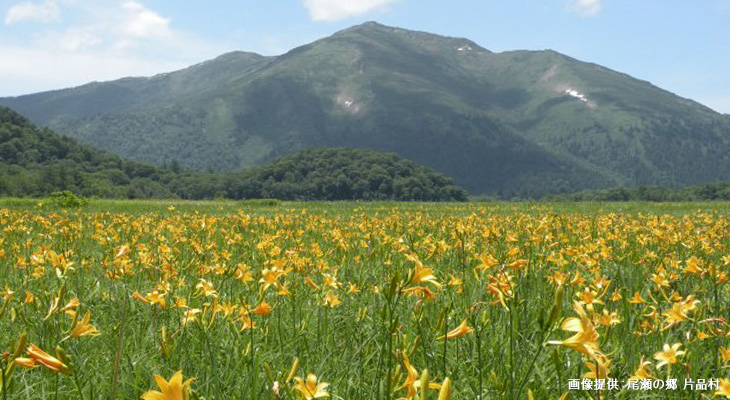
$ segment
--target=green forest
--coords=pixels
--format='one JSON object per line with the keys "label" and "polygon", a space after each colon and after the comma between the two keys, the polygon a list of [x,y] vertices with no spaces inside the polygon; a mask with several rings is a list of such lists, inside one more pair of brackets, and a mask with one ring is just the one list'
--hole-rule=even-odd
{"label": "green forest", "polygon": [[625,187],[586,191],[570,194],[557,194],[545,196],[543,200],[552,201],[580,201],[603,202],[628,202],[637,201],[660,202],[716,201],[730,201],[730,182],[721,182],[678,188],[671,188],[656,186]]}
{"label": "green forest", "polygon": [[391,154],[365,150],[343,149],[307,150],[278,159],[264,166],[224,173],[191,171],[181,168],[175,160],[160,167],[124,160],[117,156],[95,150],[49,130],[36,127],[23,117],[9,109],[0,107],[0,196],[25,197],[43,197],[58,191],[70,191],[85,197],[122,198],[246,199],[271,198],[286,200],[337,200],[466,201],[466,191],[454,185],[451,179],[430,169]]}

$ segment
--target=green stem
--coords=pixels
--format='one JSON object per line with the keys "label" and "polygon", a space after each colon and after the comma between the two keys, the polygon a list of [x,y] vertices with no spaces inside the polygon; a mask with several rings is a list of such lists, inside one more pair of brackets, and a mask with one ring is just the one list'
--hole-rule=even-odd
{"label": "green stem", "polygon": [[84,400],[83,392],[78,379],[78,374],[74,372],[73,375],[73,380],[75,384],[77,390],[79,394],[79,398],[82,400]]}
{"label": "green stem", "polygon": [[540,346],[537,352],[533,358],[527,371],[527,372],[521,380],[520,384],[518,385],[518,389],[517,393],[521,393],[528,381],[528,379],[536,364],[536,362],[542,353],[545,349],[544,341],[550,336],[553,330],[551,328],[546,330],[540,342]]}
{"label": "green stem", "polygon": [[251,377],[252,381],[251,390],[251,399],[256,398],[255,392],[256,388],[256,382],[255,359],[255,348],[253,326],[253,320],[251,323],[252,325],[250,329],[251,364],[250,369],[251,367]]}
{"label": "green stem", "polygon": [[[479,330],[476,335],[477,352],[478,374],[478,385],[479,389],[478,400],[482,400],[483,396],[483,370],[481,348],[481,340],[482,326],[479,326]],[[473,326],[477,326],[476,321]]]}
{"label": "green stem", "polygon": [[515,305],[513,303],[513,306],[509,308],[509,315],[510,319],[509,324],[509,336],[510,358],[510,399],[514,399],[515,391],[514,381],[515,365],[514,359],[515,355],[514,342],[514,329],[513,325],[514,321],[514,314],[513,310]]}
{"label": "green stem", "polygon": [[5,374],[6,372],[5,364],[4,360],[0,360],[0,382],[2,382],[2,388],[3,400],[7,400],[7,381],[6,383],[7,378]]}

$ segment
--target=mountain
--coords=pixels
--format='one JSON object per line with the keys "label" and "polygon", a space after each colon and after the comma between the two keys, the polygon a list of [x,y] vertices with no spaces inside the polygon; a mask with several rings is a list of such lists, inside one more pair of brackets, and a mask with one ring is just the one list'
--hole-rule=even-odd
{"label": "mountain", "polygon": [[175,160],[185,167],[229,171],[262,163],[305,148],[330,147],[365,148],[392,152],[446,174],[473,194],[537,197],[543,194],[630,185],[681,186],[730,179],[730,118],[645,82],[594,64],[582,62],[553,51],[520,51],[493,53],[471,41],[367,23],[340,32],[277,57],[264,57],[249,53],[231,53],[184,70],[147,78],[132,78],[0,100],[0,104],[13,107],[37,123],[124,157],[161,164]]}

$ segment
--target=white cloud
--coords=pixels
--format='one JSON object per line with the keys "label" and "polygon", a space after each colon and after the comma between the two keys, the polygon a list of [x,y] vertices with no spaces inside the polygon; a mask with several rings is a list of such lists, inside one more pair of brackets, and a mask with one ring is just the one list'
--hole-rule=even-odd
{"label": "white cloud", "polygon": [[601,0],[568,0],[569,5],[572,10],[583,16],[591,17],[599,14],[602,10],[602,5]]}
{"label": "white cloud", "polygon": [[146,38],[162,38],[171,37],[173,33],[170,27],[170,19],[165,18],[153,11],[148,9],[143,5],[135,1],[128,1],[122,4],[122,8],[125,14],[121,28],[123,33],[133,38],[145,39]]}
{"label": "white cloud", "polygon": [[355,16],[361,15],[371,11],[380,10],[384,9],[389,5],[400,0],[304,0],[304,5],[309,11],[311,18],[316,21],[333,21],[340,20]]}
{"label": "white cloud", "polygon": [[71,27],[60,37],[59,42],[61,48],[70,51],[75,51],[101,44],[103,39],[97,31],[97,30],[92,27]]}
{"label": "white cloud", "polygon": [[219,41],[212,43],[173,29],[171,20],[155,11],[148,8],[140,1],[107,1],[53,0],[71,20],[76,21],[75,25],[43,27],[22,38],[5,37],[0,29],[0,60],[13,60],[13,62],[0,62],[0,96],[17,95],[76,86],[93,81],[113,80],[128,76],[147,76],[175,70],[215,57],[236,47]]}
{"label": "white cloud", "polygon": [[152,60],[141,56],[116,53],[112,51],[97,51],[93,52],[79,51],[55,51],[49,48],[32,48],[0,45],[0,59],[13,59],[14,63],[0,63],[0,87],[4,88],[0,96],[23,94],[75,86],[94,81],[102,81],[116,79],[126,76],[152,75],[177,69],[187,66],[186,62],[165,57]]}
{"label": "white cloud", "polygon": [[44,22],[44,23],[56,21],[60,18],[60,9],[57,3],[50,0],[40,3],[26,2],[18,3],[9,8],[5,15],[4,23],[7,25],[12,25],[25,21],[40,22]]}

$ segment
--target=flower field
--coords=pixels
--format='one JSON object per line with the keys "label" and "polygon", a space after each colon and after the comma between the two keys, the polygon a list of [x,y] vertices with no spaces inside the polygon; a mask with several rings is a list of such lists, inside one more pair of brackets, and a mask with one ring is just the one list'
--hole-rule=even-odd
{"label": "flower field", "polygon": [[730,395],[730,316],[727,280],[730,269],[730,216],[725,209],[700,211],[649,206],[624,212],[619,207],[570,209],[539,205],[287,203],[269,206],[250,206],[178,203],[173,206],[101,206],[73,211],[37,206],[0,206],[0,309],[1,399],[302,399],[325,398],[353,400],[392,399],[696,399]]}

